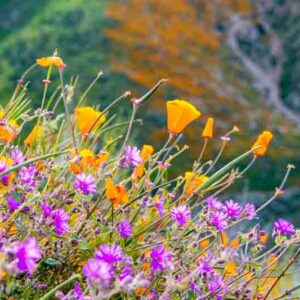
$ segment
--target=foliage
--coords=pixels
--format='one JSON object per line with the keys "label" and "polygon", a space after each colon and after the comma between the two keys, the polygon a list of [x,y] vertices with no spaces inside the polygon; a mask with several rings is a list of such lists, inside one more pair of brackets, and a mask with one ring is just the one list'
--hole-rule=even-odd
{"label": "foliage", "polygon": [[[289,221],[281,218],[274,222],[272,238],[263,230],[259,226],[257,219],[263,209],[283,195],[293,165],[289,165],[282,181],[269,200],[257,207],[250,203],[242,204],[231,199],[220,201],[222,194],[243,176],[259,160],[263,160],[272,138],[272,133],[265,131],[256,140],[247,139],[248,150],[232,159],[220,169],[217,164],[226,148],[234,147],[230,138],[239,131],[236,126],[221,137],[222,146],[217,155],[207,160],[203,155],[208,155],[206,146],[214,139],[213,122],[209,121],[202,132],[203,147],[191,169],[181,167],[180,176],[170,177],[171,170],[178,157],[187,155],[189,147],[180,145],[179,141],[186,129],[200,117],[201,113],[191,102],[177,99],[167,102],[167,119],[168,139],[162,147],[156,144],[140,147],[132,146],[132,134],[138,124],[137,113],[143,114],[143,104],[152,101],[154,92],[166,82],[162,80],[142,97],[128,99],[130,92],[125,92],[105,107],[92,107],[87,103],[86,92],[75,103],[74,86],[64,85],[66,64],[55,55],[41,58],[20,78],[10,100],[2,109],[0,131],[2,154],[0,161],[1,211],[0,238],[0,265],[1,297],[21,299],[82,299],[257,299],[282,299],[297,292],[299,284],[294,285],[290,271],[300,255],[299,244],[300,234]],[[32,110],[27,99],[27,80],[34,71],[44,72],[43,95],[39,109]],[[125,121],[112,114],[112,108],[118,105],[131,107],[131,118]],[[49,93],[52,79],[60,81],[59,92],[53,95]],[[28,122],[35,126],[24,140],[22,132]],[[56,110],[61,101],[65,110],[63,116]],[[243,232],[240,225],[247,225]],[[241,168],[242,160],[247,165]]]}

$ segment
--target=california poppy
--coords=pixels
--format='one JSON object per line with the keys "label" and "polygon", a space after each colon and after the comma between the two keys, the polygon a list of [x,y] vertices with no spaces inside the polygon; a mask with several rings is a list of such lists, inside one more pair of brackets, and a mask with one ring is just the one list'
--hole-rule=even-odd
{"label": "california poppy", "polygon": [[[19,126],[16,121],[12,119],[13,120],[7,120],[0,125],[0,141],[3,143],[10,143],[14,141],[16,139],[17,135],[17,131],[19,128]],[[4,113],[2,110],[0,113],[0,121],[4,120],[3,119]]]}
{"label": "california poppy", "polygon": [[199,176],[192,172],[186,172],[185,175],[185,191],[186,195],[190,196],[195,192],[196,192],[201,185],[207,181],[208,177],[203,175]]}
{"label": "california poppy", "polygon": [[35,125],[35,126],[29,134],[25,140],[24,143],[27,146],[29,146],[36,142],[37,140],[40,136],[42,132],[42,126],[38,125]]}
{"label": "california poppy", "polygon": [[256,141],[252,147],[252,149],[253,149],[257,147],[260,147],[253,151],[253,153],[256,156],[263,156],[267,150],[270,143],[273,137],[272,133],[269,131],[265,131],[259,135]]}
{"label": "california poppy", "polygon": [[213,129],[214,119],[210,117],[211,118],[208,118],[205,126],[203,130],[202,135],[203,138],[207,138],[208,139],[213,137]]}
{"label": "california poppy", "polygon": [[[143,161],[144,162],[153,154],[154,150],[153,146],[144,144],[142,149],[140,153],[141,157],[142,157]],[[133,177],[136,178],[141,178],[143,175],[145,170],[144,163],[143,163],[142,163],[138,165],[134,172]]]}
{"label": "california poppy", "polygon": [[90,132],[91,131],[97,129],[100,125],[104,123],[106,119],[104,115],[99,111],[98,111],[91,107],[81,107],[75,109],[75,121],[78,128],[82,135],[87,136]]}
{"label": "california poppy", "polygon": [[112,203],[114,208],[118,207],[120,205],[128,202],[128,195],[126,190],[125,187],[119,184],[117,185],[114,184],[112,179],[111,177],[107,177],[106,180],[106,196]]}
{"label": "california poppy", "polygon": [[167,101],[167,113],[168,129],[171,133],[176,134],[178,134],[182,132],[186,126],[196,119],[201,116],[201,113],[197,110],[195,106],[188,102],[184,100],[181,100],[177,99],[172,101]]}
{"label": "california poppy", "polygon": [[46,57],[42,57],[37,59],[36,61],[39,66],[44,67],[48,67],[53,66],[59,68],[63,68],[65,65],[63,61],[60,57],[56,56],[50,56]]}

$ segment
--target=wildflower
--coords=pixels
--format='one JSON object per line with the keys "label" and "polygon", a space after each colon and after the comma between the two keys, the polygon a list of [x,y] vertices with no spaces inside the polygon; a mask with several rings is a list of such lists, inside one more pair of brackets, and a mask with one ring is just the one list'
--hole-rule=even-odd
{"label": "wildflower", "polygon": [[118,224],[118,230],[121,237],[126,238],[126,239],[130,237],[132,233],[132,228],[130,224],[130,221],[127,219],[126,218],[123,222]]}
{"label": "wildflower", "polygon": [[208,221],[210,225],[214,226],[217,230],[221,232],[228,228],[227,220],[227,216],[223,212],[215,211],[209,217]]}
{"label": "wildflower", "polygon": [[30,146],[36,142],[40,137],[42,133],[42,126],[38,125],[35,125],[34,127],[27,137],[24,142],[25,146]]}
{"label": "wildflower", "polygon": [[169,101],[167,103],[167,113],[168,129],[171,133],[176,134],[178,134],[182,132],[185,128],[187,126],[193,121],[202,115],[201,114],[198,110],[197,110],[195,106],[188,102],[184,100],[183,100],[175,99],[177,100]]}
{"label": "wildflower", "polygon": [[161,270],[159,271],[164,271],[171,262],[172,258],[172,254],[170,252],[166,251],[165,247],[162,245],[157,246],[157,247],[152,249],[150,253],[151,263],[152,272],[154,273],[156,271]]}
{"label": "wildflower", "polygon": [[202,137],[208,139],[212,138],[213,136],[213,129],[214,119],[210,117],[211,118],[208,118],[205,126],[202,132]]}
{"label": "wildflower", "polygon": [[53,218],[54,224],[56,228],[56,233],[58,236],[62,236],[64,234],[69,232],[70,231],[69,218],[69,214],[67,213],[62,209],[57,209],[52,212],[51,217]]}
{"label": "wildflower", "polygon": [[50,205],[45,202],[41,201],[40,205],[42,210],[43,215],[46,217],[50,217],[52,215],[52,211],[53,211]]}
{"label": "wildflower", "polygon": [[24,186],[28,188],[32,188],[36,186],[36,182],[35,177],[37,175],[37,171],[34,165],[33,164],[26,167],[22,167],[19,172],[19,176],[21,181]]}
{"label": "wildflower", "polygon": [[249,220],[253,220],[255,218],[256,214],[256,210],[254,204],[250,203],[247,203],[244,208],[244,212],[246,216],[247,219]]}
{"label": "wildflower", "polygon": [[280,218],[274,223],[273,228],[273,236],[288,235],[294,235],[296,232],[294,228],[294,225],[290,222],[284,219]]}
{"label": "wildflower", "polygon": [[21,204],[20,202],[14,199],[15,198],[11,196],[9,195],[6,197],[8,206],[10,212],[13,212],[19,208]]}
{"label": "wildflower", "polygon": [[235,220],[239,217],[242,212],[242,207],[237,203],[232,200],[228,200],[227,202],[226,200],[223,208],[226,213],[231,219]]}
{"label": "wildflower", "polygon": [[154,208],[155,206],[158,211],[161,218],[162,217],[165,215],[165,207],[164,209],[165,201],[165,196],[162,194],[154,204]]}
{"label": "wildflower", "polygon": [[210,210],[221,210],[223,207],[222,203],[219,201],[218,201],[216,197],[211,196],[206,199],[207,205]]}
{"label": "wildflower", "polygon": [[26,157],[25,157],[20,149],[16,147],[17,148],[15,148],[10,152],[10,156],[13,161],[14,161],[14,165],[17,165],[25,161],[26,159]]}
{"label": "wildflower", "polygon": [[233,276],[237,274],[237,267],[236,263],[233,260],[229,260],[226,264],[224,268],[224,274],[228,275],[232,275]]}
{"label": "wildflower", "polygon": [[272,133],[269,131],[264,131],[262,134],[261,133],[252,147],[252,149],[253,149],[257,147],[260,147],[253,151],[253,154],[256,156],[263,156],[267,150],[268,146],[271,141],[273,137]]}
{"label": "wildflower", "polygon": [[49,56],[47,57],[43,57],[39,58],[36,60],[37,64],[41,67],[48,67],[53,66],[57,68],[61,68],[65,67],[65,65],[63,61],[60,57],[56,56]]}
{"label": "wildflower", "polygon": [[[154,148],[150,145],[145,145],[147,144],[143,145],[142,149],[140,153],[142,160],[144,162],[153,154],[154,150]],[[137,167],[134,174],[137,178],[141,178],[143,176],[145,168],[143,162],[137,166]]]}
{"label": "wildflower", "polygon": [[41,257],[41,251],[37,241],[34,237],[30,237],[18,245],[15,254],[16,260],[17,258],[16,265],[17,267],[20,272],[28,272],[29,274],[33,274],[37,266],[37,262]]}
{"label": "wildflower", "polygon": [[95,252],[95,257],[98,259],[105,261],[105,262],[111,264],[120,261],[122,261],[124,258],[123,252],[121,247],[117,245],[108,245],[104,244],[106,245],[101,245]]}
{"label": "wildflower", "polygon": [[186,172],[185,175],[185,192],[188,196],[192,196],[194,192],[196,192],[202,184],[203,184],[207,181],[208,177],[203,175],[199,176],[192,172]]}
{"label": "wildflower", "polygon": [[83,268],[83,273],[87,278],[87,279],[93,283],[95,283],[100,284],[104,286],[108,286],[113,277],[113,270],[112,266],[108,263],[102,260],[100,260],[96,258],[92,258],[88,260],[86,264]]}
{"label": "wildflower", "polygon": [[174,207],[171,210],[171,216],[172,220],[177,221],[177,222],[179,225],[179,227],[183,227],[189,221],[191,217],[191,213],[187,206],[183,205],[182,206]]}
{"label": "wildflower", "polygon": [[118,185],[114,185],[114,184],[111,177],[107,177],[106,180],[106,196],[112,203],[114,207],[118,207],[120,205],[128,202],[128,195],[126,190],[125,187],[119,184]]}
{"label": "wildflower", "polygon": [[88,195],[96,193],[96,186],[94,177],[90,175],[86,175],[85,173],[80,173],[82,174],[77,175],[74,185],[75,189],[80,190],[83,194]]}
{"label": "wildflower", "polygon": [[92,131],[97,129],[100,125],[104,123],[106,119],[104,115],[99,111],[98,111],[91,107],[79,107],[81,108],[76,108],[74,114],[76,124],[81,134],[86,137]]}
{"label": "wildflower", "polygon": [[221,276],[220,275],[216,275],[213,277],[208,281],[207,288],[209,292],[213,292],[218,290],[219,292],[215,295],[216,299],[220,300],[223,299],[221,295],[221,294],[225,292],[226,288],[226,286],[223,281]]}
{"label": "wildflower", "polygon": [[134,146],[126,146],[124,151],[124,155],[120,158],[119,164],[121,168],[128,168],[132,166],[135,167],[139,165],[143,160],[140,154],[140,150],[136,149],[138,148]]}
{"label": "wildflower", "polygon": [[5,144],[10,143],[14,141],[16,139],[19,126],[15,120],[14,119],[10,120],[7,120],[3,119],[5,113],[4,111],[0,111],[0,142],[7,143]]}

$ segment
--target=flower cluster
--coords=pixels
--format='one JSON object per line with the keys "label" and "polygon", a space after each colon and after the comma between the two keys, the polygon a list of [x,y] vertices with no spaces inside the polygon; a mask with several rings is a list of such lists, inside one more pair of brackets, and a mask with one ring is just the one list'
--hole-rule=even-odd
{"label": "flower cluster", "polygon": [[[262,204],[242,203],[235,194],[233,200],[226,197],[226,190],[239,180],[254,163],[266,154],[273,136],[270,131],[263,131],[253,143],[249,143],[248,150],[224,165],[220,161],[225,147],[230,147],[238,130],[236,126],[221,137],[222,146],[215,157],[205,147],[214,140],[215,119],[209,116],[199,133],[195,125],[195,139],[203,140],[203,147],[191,168],[184,161],[188,146],[180,143],[184,130],[202,115],[193,103],[180,99],[166,101],[166,141],[161,148],[147,144],[140,146],[140,139],[134,139],[132,134],[137,125],[136,114],[165,80],[160,82],[142,96],[125,102],[130,93],[126,92],[104,108],[88,106],[87,91],[75,98],[78,89],[73,86],[63,86],[65,62],[56,55],[38,58],[36,64],[27,71],[19,82],[12,98],[0,112],[0,139],[1,143],[0,172],[0,291],[2,299],[48,299],[52,297],[63,300],[130,299],[267,299],[277,293],[282,298],[297,290],[297,286],[289,290],[279,285],[298,256],[293,247],[299,243],[300,234],[291,222],[281,218],[274,221],[272,235],[258,226],[260,212],[283,193],[292,166],[289,166],[282,183],[271,198]],[[24,76],[33,71],[35,67],[46,68],[45,79],[40,82],[44,88],[44,98],[39,109],[30,111]],[[115,115],[111,118],[111,108],[121,104],[132,109],[130,120],[124,120],[124,116]],[[60,79],[60,93],[49,94],[52,75]],[[57,105],[62,100],[65,111],[62,115]],[[179,157],[183,157],[175,172],[174,163]],[[120,120],[115,124],[111,124],[115,117]],[[70,104],[77,97],[79,102]],[[289,261],[285,255],[291,255]]]}

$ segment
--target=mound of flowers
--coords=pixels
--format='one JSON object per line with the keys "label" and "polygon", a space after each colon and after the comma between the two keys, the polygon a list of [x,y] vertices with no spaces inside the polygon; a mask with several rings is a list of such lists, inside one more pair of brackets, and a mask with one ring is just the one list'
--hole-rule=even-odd
{"label": "mound of flowers", "polygon": [[[127,91],[101,110],[88,104],[88,93],[101,75],[100,72],[89,88],[80,96],[73,85],[64,83],[64,62],[59,56],[41,57],[21,76],[11,98],[0,112],[0,136],[1,146],[0,169],[1,218],[0,229],[0,299],[59,299],[63,300],[120,299],[284,299],[296,292],[300,286],[288,284],[287,279],[299,255],[299,233],[289,221],[282,218],[274,221],[272,237],[259,227],[259,212],[283,194],[288,177],[293,166],[289,165],[280,185],[276,188],[273,196],[256,208],[254,204],[226,198],[226,190],[246,174],[247,170],[265,155],[273,136],[270,131],[263,131],[255,141],[249,142],[249,149],[225,165],[220,163],[224,149],[230,146],[231,138],[238,130],[236,126],[219,138],[214,136],[214,118],[205,116],[207,122],[198,138],[203,141],[198,158],[189,170],[183,164],[178,178],[171,175],[172,165],[178,157],[186,154],[188,147],[179,143],[186,127],[201,117],[201,112],[190,102],[178,99],[166,101],[166,130],[168,137],[164,145],[133,145],[139,141],[131,135],[140,121],[135,115],[166,80],[161,80],[143,96],[131,99]],[[44,90],[40,108],[33,110],[28,97],[30,86],[26,81],[26,76],[37,68],[45,68]],[[131,106],[131,116],[129,120],[120,119],[110,111],[118,105]],[[213,142],[221,143],[219,154],[208,159],[207,145]],[[54,92],[50,94],[51,78],[59,79],[59,83]],[[24,138],[24,133],[29,126],[31,130]],[[58,110],[60,106],[65,109],[63,114]]]}

